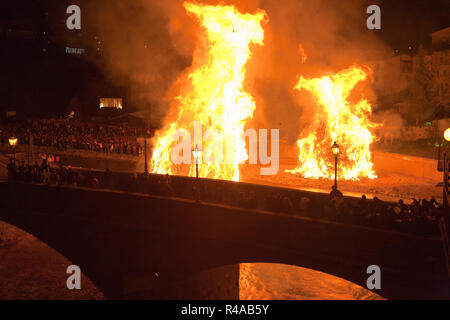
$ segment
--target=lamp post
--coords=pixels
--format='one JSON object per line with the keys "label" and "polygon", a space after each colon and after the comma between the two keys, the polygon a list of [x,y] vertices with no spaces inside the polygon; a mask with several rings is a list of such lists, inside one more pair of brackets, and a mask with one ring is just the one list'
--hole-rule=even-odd
{"label": "lamp post", "polygon": [[13,148],[14,166],[16,162],[16,146],[18,142],[18,139],[16,137],[13,137],[9,138],[9,142],[10,146]]}
{"label": "lamp post", "polygon": [[147,174],[148,174],[148,170],[147,157],[147,140],[145,137],[144,144],[144,158],[145,156],[144,163],[144,173]]}
{"label": "lamp post", "polygon": [[[444,209],[448,209],[449,205],[448,199],[449,193],[448,188],[449,190],[449,179],[450,161],[448,151],[449,153],[449,149],[450,148],[446,147],[444,152],[443,161],[443,174],[444,172],[443,181],[443,205]],[[447,128],[444,133],[443,136],[447,143],[450,142],[450,128]],[[449,272],[450,274],[450,269]]]}
{"label": "lamp post", "polygon": [[335,141],[331,148],[332,150],[332,152],[335,157],[335,178],[334,187],[337,191],[337,165],[339,150],[339,146]]}
{"label": "lamp post", "polygon": [[198,180],[199,176],[199,172],[198,167],[200,159],[201,161],[202,155],[202,151],[198,146],[196,143],[194,150],[192,151],[196,166],[196,177]]}

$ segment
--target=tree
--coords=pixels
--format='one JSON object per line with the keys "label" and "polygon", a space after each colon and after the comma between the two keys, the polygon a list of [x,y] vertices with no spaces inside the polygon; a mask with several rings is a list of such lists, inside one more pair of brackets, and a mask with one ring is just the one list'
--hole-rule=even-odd
{"label": "tree", "polygon": [[426,52],[422,45],[420,46],[418,52],[415,71],[410,87],[409,104],[410,115],[417,125],[424,123],[434,112],[434,107],[431,100],[431,79],[432,75],[430,70],[428,69],[426,59]]}

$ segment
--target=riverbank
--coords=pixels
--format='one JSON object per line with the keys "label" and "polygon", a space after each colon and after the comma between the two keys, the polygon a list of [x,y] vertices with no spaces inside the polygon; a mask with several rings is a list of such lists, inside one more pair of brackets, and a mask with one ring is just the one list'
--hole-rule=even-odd
{"label": "riverbank", "polygon": [[103,295],[83,273],[81,279],[81,290],[69,290],[66,285],[67,278],[71,275],[66,273],[67,267],[74,264],[59,253],[42,242],[34,236],[4,222],[0,221],[0,300],[75,300],[91,300],[106,299]]}

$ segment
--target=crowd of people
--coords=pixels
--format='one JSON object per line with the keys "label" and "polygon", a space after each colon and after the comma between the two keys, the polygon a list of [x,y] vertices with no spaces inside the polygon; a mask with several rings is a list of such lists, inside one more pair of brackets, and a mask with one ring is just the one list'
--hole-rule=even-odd
{"label": "crowd of people", "polygon": [[200,193],[211,200],[246,208],[253,209],[253,208],[292,215],[304,216],[317,219],[322,219],[330,221],[385,228],[408,232],[424,234],[435,234],[439,232],[437,221],[443,213],[442,205],[434,198],[417,200],[413,197],[408,205],[401,199],[396,203],[383,201],[376,197],[370,200],[363,194],[360,199],[344,197],[339,190],[333,189],[328,196],[318,195],[308,195],[303,192],[295,190],[281,190],[269,189],[263,192],[249,189],[240,191],[237,195],[228,194],[220,187],[220,192],[209,187],[203,189]]}
{"label": "crowd of people", "polygon": [[152,137],[153,131],[145,128],[92,123],[70,119],[48,119],[46,120],[36,120],[20,123],[8,123],[0,127],[0,142],[4,144],[8,144],[8,139],[13,136],[18,138],[20,144],[29,144],[31,139],[33,145],[41,146],[54,147],[61,151],[71,148],[76,149],[81,149],[107,153],[116,153],[136,155],[142,154],[143,150],[143,145],[138,140],[139,137]]}
{"label": "crowd of people", "polygon": [[443,211],[441,205],[437,202],[435,198],[418,200],[412,197],[412,203],[406,204],[402,199],[395,203],[385,202],[376,197],[370,200],[364,195],[357,201],[350,201],[342,196],[336,196],[330,195],[330,201],[324,205],[324,215],[332,220],[367,225],[374,225],[382,227],[388,227],[394,225],[399,229],[432,234],[438,232],[437,220]]}
{"label": "crowd of people", "polygon": [[44,158],[40,164],[36,161],[33,165],[26,165],[24,161],[21,161],[17,166],[12,159],[11,159],[8,165],[8,180],[14,182],[20,182],[53,185],[81,186],[96,187],[101,187],[98,179],[94,173],[88,172],[85,174],[80,174],[80,172],[72,170],[72,168],[61,165],[57,167],[50,165],[50,163]]}
{"label": "crowd of people", "polygon": [[384,228],[423,234],[435,234],[439,232],[437,221],[443,211],[442,207],[434,198],[418,200],[413,198],[411,204],[406,204],[402,199],[395,203],[383,201],[376,197],[370,200],[364,195],[359,199],[344,197],[340,191],[334,188],[328,197],[321,194],[309,195],[297,190],[282,189],[259,186],[251,186],[244,184],[233,184],[222,181],[202,179],[193,183],[190,178],[165,175],[133,174],[113,173],[108,169],[104,171],[73,170],[69,167],[51,165],[44,159],[41,164],[27,165],[22,161],[16,168],[12,160],[8,168],[8,176],[10,180],[23,182],[111,189],[190,199],[252,209],[262,210],[291,215],[296,215],[331,221]]}

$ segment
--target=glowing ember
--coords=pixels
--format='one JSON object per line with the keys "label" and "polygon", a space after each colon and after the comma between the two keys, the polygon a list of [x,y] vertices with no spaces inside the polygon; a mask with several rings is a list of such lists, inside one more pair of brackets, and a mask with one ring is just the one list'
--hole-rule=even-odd
{"label": "glowing ember", "polygon": [[300,165],[293,170],[286,170],[294,174],[300,174],[307,178],[317,179],[321,178],[334,179],[334,157],[331,151],[331,146],[335,140],[340,146],[339,157],[338,178],[348,180],[358,180],[362,177],[376,178],[371,159],[370,145],[376,139],[371,130],[378,126],[368,120],[371,114],[371,104],[363,98],[355,105],[346,100],[357,83],[366,80],[370,69],[353,66],[336,74],[319,78],[307,79],[300,77],[295,89],[299,90],[304,89],[310,91],[314,98],[317,107],[317,111],[312,123],[304,132],[297,142],[300,151],[299,156]]}
{"label": "glowing ember", "polygon": [[[245,77],[245,66],[251,54],[249,47],[250,43],[263,44],[264,32],[261,25],[266,19],[266,13],[260,10],[253,14],[242,14],[232,5],[219,5],[215,6],[186,2],[184,6],[188,13],[194,14],[200,21],[202,26],[206,31],[204,44],[205,48],[198,48],[194,54],[192,67],[178,81],[181,85],[181,94],[175,99],[176,117],[157,134],[154,141],[155,148],[152,157],[152,173],[172,174],[177,172],[177,167],[171,160],[171,151],[178,141],[174,141],[174,134],[178,128],[193,134],[195,121],[201,122],[203,132],[208,130],[220,134],[211,134],[202,141],[203,158],[206,162],[201,165],[200,176],[212,178],[239,181],[239,163],[246,161],[248,156],[243,137],[245,121],[252,117],[255,107],[255,102],[251,95],[243,90],[243,85]],[[190,165],[189,176],[195,176],[195,165]],[[191,141],[192,149],[195,141]]]}

